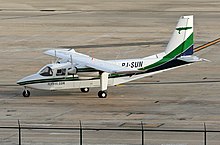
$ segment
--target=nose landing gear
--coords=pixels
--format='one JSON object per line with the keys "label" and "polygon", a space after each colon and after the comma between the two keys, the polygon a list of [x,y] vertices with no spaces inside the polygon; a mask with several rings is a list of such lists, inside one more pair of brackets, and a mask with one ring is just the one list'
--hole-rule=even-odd
{"label": "nose landing gear", "polygon": [[22,94],[24,98],[25,97],[29,97],[30,95],[30,91],[25,88]]}
{"label": "nose landing gear", "polygon": [[80,88],[81,92],[86,93],[90,92],[89,91],[89,88]]}

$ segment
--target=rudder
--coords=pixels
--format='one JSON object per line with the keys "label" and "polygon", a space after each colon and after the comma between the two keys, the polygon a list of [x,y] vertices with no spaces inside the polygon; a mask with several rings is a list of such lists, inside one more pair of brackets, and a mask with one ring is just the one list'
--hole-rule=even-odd
{"label": "rudder", "polygon": [[176,27],[175,31],[174,31],[172,36],[165,50],[166,56],[167,57],[174,57],[181,56],[192,55],[193,53],[193,43],[194,45],[193,36],[193,15],[189,15],[191,16],[181,16]]}

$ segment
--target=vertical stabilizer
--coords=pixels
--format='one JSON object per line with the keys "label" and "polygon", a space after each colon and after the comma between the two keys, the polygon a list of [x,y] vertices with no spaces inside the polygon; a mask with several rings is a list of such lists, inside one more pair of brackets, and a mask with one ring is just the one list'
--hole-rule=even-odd
{"label": "vertical stabilizer", "polygon": [[176,27],[175,31],[174,31],[172,36],[166,48],[165,52],[167,57],[172,57],[181,56],[192,55],[193,53],[193,43],[194,45],[193,38],[193,15],[189,15],[191,16],[181,16]]}

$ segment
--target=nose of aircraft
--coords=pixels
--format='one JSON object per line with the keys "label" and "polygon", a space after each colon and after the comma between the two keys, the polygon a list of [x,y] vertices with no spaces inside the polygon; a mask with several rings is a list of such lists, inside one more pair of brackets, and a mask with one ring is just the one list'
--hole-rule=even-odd
{"label": "nose of aircraft", "polygon": [[34,80],[35,78],[36,80],[37,74],[32,74],[34,75],[30,75],[19,80],[17,82],[18,85],[24,85],[29,83],[29,82]]}
{"label": "nose of aircraft", "polygon": [[22,85],[26,80],[25,78],[27,77],[23,78],[17,81],[17,83],[18,85]]}

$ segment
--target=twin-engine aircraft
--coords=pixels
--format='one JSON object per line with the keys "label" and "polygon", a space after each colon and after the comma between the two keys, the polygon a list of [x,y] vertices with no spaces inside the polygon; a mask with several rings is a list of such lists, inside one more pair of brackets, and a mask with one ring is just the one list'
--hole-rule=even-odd
{"label": "twin-engine aircraft", "polygon": [[30,88],[44,90],[57,90],[79,88],[85,93],[89,92],[89,88],[94,87],[100,87],[100,91],[98,93],[99,98],[107,98],[107,86],[113,86],[149,76],[169,70],[182,66],[196,62],[205,60],[193,55],[193,15],[190,16],[181,16],[170,40],[164,52],[159,53],[154,55],[142,58],[133,59],[111,60],[102,60],[91,57],[77,52],[73,49],[65,49],[49,50],[43,53],[57,58],[56,63],[48,64],[41,69],[35,74],[23,78],[16,83],[23,86],[24,86],[23,97],[29,97],[31,92],[27,89]]}

